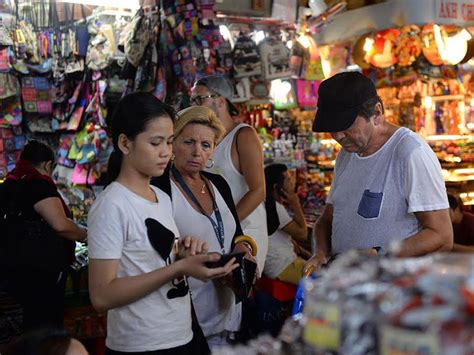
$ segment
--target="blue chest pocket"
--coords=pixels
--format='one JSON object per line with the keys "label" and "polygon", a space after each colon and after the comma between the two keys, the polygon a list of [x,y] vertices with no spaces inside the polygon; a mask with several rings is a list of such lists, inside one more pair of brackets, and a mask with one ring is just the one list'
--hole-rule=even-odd
{"label": "blue chest pocket", "polygon": [[376,193],[374,192],[370,192],[367,188],[364,192],[360,201],[357,213],[361,216],[365,218],[370,219],[379,217],[383,196],[383,192]]}

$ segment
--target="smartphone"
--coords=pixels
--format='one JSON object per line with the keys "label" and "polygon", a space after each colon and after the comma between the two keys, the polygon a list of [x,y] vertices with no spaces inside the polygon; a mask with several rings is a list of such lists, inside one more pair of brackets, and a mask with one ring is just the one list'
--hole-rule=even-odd
{"label": "smartphone", "polygon": [[226,254],[221,255],[221,258],[217,261],[211,262],[207,262],[205,263],[206,267],[211,268],[215,268],[222,267],[228,263],[232,258],[235,258],[237,263],[240,264],[242,263],[242,260],[246,253],[244,252],[240,252],[242,253]]}

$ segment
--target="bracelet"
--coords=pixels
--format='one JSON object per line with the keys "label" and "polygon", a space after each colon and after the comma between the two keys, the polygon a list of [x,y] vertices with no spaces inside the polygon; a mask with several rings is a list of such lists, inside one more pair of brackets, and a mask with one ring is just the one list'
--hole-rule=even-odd
{"label": "bracelet", "polygon": [[245,241],[241,241],[243,242],[238,242],[240,243],[247,247],[250,253],[250,254],[254,255],[253,249],[251,245],[247,242]]}
{"label": "bracelet", "polygon": [[249,237],[251,236],[244,235],[240,235],[242,236],[239,236],[235,239],[234,244],[239,244],[237,243],[243,242],[247,243],[250,247],[252,255],[255,256],[257,255],[257,251],[258,251],[257,245],[253,238]]}

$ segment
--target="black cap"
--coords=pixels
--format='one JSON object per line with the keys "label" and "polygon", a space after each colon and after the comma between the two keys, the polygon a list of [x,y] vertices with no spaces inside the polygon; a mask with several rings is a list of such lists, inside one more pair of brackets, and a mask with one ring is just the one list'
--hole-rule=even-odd
{"label": "black cap", "polygon": [[366,101],[377,96],[377,92],[374,84],[369,78],[358,72],[343,72],[323,81],[319,87],[318,94],[318,100],[316,116],[313,125],[313,131],[318,132],[338,132],[346,130],[353,124],[363,105]]}

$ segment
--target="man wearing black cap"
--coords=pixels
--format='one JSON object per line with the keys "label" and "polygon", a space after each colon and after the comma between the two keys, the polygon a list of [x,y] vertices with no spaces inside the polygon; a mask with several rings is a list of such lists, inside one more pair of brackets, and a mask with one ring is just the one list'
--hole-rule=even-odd
{"label": "man wearing black cap", "polygon": [[225,127],[226,135],[216,148],[213,156],[214,166],[208,170],[220,174],[226,179],[230,186],[243,232],[253,238],[257,245],[257,260],[259,271],[263,270],[268,248],[268,237],[266,221],[266,213],[264,205],[265,191],[263,152],[261,144],[255,129],[247,124],[237,124],[232,117],[238,115],[238,111],[230,101],[234,91],[233,86],[225,77],[212,75],[199,79],[192,88],[191,101],[192,105],[202,105],[212,109]]}
{"label": "man wearing black cap", "polygon": [[336,160],[334,178],[324,211],[315,226],[316,252],[304,267],[306,272],[320,267],[333,255],[352,249],[365,249],[382,254],[392,241],[401,241],[397,255],[402,256],[418,256],[437,251],[451,250],[453,239],[445,188],[440,165],[434,153],[419,135],[405,128],[395,126],[385,120],[383,103],[378,96],[374,85],[370,79],[357,72],[344,72],[324,81],[320,86],[317,112],[313,127],[314,132],[329,132],[342,148]]}

